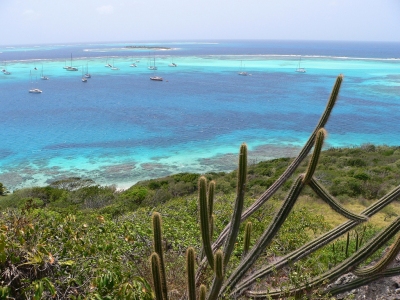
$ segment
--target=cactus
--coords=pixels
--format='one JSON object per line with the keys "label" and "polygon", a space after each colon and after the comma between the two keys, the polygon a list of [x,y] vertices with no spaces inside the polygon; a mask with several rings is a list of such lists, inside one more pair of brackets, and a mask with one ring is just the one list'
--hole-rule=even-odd
{"label": "cactus", "polygon": [[207,184],[206,179],[203,175],[199,180],[199,201],[200,225],[202,237],[203,244],[203,248],[209,264],[212,269],[214,266],[214,261],[213,252],[211,246],[211,241],[209,220],[209,213],[207,197],[206,191],[207,189]]}
{"label": "cactus", "polygon": [[161,265],[159,255],[156,253],[154,251],[150,258],[151,262],[151,269],[153,278],[154,290],[156,296],[156,300],[163,300],[163,293],[161,279]]}
{"label": "cactus", "polygon": [[187,249],[186,256],[186,260],[187,280],[188,290],[189,300],[196,300],[196,296],[195,277],[195,253],[194,248],[190,247]]}
{"label": "cactus", "polygon": [[[195,287],[200,285],[199,294],[199,299],[236,298],[242,296],[253,298],[277,298],[301,295],[319,287],[337,278],[346,272],[355,270],[356,275],[364,276],[342,287],[336,287],[327,289],[321,292],[335,294],[345,290],[357,287],[381,276],[392,276],[400,274],[400,268],[387,269],[388,265],[400,248],[400,236],[385,257],[372,267],[357,267],[362,263],[397,233],[400,228],[400,219],[398,219],[371,240],[361,245],[364,237],[364,233],[360,236],[356,231],[356,245],[355,252],[349,256],[349,246],[350,232],[354,227],[363,222],[400,197],[400,185],[359,214],[355,214],[345,208],[331,195],[327,192],[323,186],[313,175],[317,167],[324,140],[327,134],[324,127],[335,104],[338,96],[343,78],[341,74],[337,78],[325,110],[318,123],[300,153],[277,180],[249,207],[242,213],[246,186],[247,166],[247,146],[243,143],[240,148],[237,185],[237,193],[234,210],[231,221],[221,232],[212,245],[214,216],[213,207],[215,183],[210,181],[207,198],[207,181],[203,175],[199,180],[199,201],[200,223],[202,239],[202,248],[206,256],[200,262],[194,279],[194,249],[187,252],[188,292],[182,298],[195,299]],[[325,233],[288,254],[271,264],[254,269],[256,261],[265,251],[285,221],[306,185],[318,196],[329,205],[332,209],[349,220]],[[341,237],[347,233],[346,254],[346,259],[326,272],[308,280],[306,284],[301,284],[281,290],[252,291],[248,289],[260,279],[269,275],[305,257],[333,241]],[[269,225],[250,249],[251,222],[247,223],[245,230],[244,249],[241,261],[237,267],[227,271],[228,264],[235,245],[241,224],[256,211],[289,179],[300,164],[307,156],[314,144],[314,149],[305,174],[300,174],[294,182],[281,206]],[[211,288],[206,298],[206,287],[202,284],[201,280],[211,273],[207,271],[207,266],[211,267],[213,277]],[[335,242],[331,247],[335,253]],[[247,272],[253,267],[251,274]],[[225,278],[225,273],[230,275]]]}
{"label": "cactus", "polygon": [[152,217],[153,225],[153,244],[154,252],[158,254],[160,268],[159,266],[160,272],[160,276],[162,289],[163,299],[168,299],[167,285],[166,280],[166,274],[165,269],[164,256],[162,246],[162,235],[161,216],[158,212],[154,212]]}
{"label": "cactus", "polygon": [[241,256],[245,257],[249,250],[250,246],[251,233],[252,229],[252,224],[251,222],[247,222],[246,224],[244,238],[243,255]]}
{"label": "cactus", "polygon": [[233,251],[236,239],[239,232],[239,228],[241,223],[241,216],[243,207],[245,191],[246,186],[247,168],[247,148],[246,144],[242,144],[240,148],[238,173],[237,178],[237,194],[234,211],[232,216],[231,227],[225,244],[224,251],[224,268],[227,264]]}

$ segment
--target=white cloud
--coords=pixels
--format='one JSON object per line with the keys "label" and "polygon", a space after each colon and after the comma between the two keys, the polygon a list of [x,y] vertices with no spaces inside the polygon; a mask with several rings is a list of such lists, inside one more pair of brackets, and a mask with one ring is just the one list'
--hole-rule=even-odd
{"label": "white cloud", "polygon": [[28,9],[24,11],[23,10],[22,14],[25,19],[30,20],[36,20],[40,18],[40,14],[31,9]]}
{"label": "white cloud", "polygon": [[96,9],[99,14],[112,14],[114,10],[114,7],[111,5],[103,5],[105,6],[101,6]]}

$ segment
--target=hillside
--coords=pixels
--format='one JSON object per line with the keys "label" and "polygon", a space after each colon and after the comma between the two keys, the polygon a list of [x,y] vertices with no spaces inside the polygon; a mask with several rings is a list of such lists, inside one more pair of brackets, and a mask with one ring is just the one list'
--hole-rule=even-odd
{"label": "hillside", "polygon": [[[0,198],[0,252],[1,278],[0,297],[43,299],[55,297],[63,299],[151,299],[152,280],[149,261],[152,250],[151,214],[156,210],[162,217],[167,278],[171,299],[177,299],[183,294],[186,285],[185,266],[185,254],[187,247],[192,247],[201,254],[201,236],[199,224],[198,185],[200,174],[182,173],[166,177],[139,182],[125,191],[118,191],[112,186],[99,186],[90,179],[72,178],[54,182],[48,186],[23,189]],[[330,149],[322,152],[314,175],[337,201],[349,210],[358,214],[400,184],[400,147],[364,145],[356,148]],[[300,284],[338,264],[352,254],[366,241],[381,229],[387,227],[400,213],[400,206],[397,201],[390,204],[368,220],[334,242],[325,246],[313,254],[281,270],[267,279],[270,284],[284,288],[289,284]],[[256,268],[281,257],[346,220],[320,199],[310,188],[306,187],[301,194],[292,211],[277,235],[263,254]],[[235,199],[237,171],[227,173],[214,173],[202,174],[210,181],[215,181],[214,226],[214,239],[230,221]],[[245,207],[249,207],[264,191],[270,187],[291,163],[292,158],[281,158],[248,165]],[[252,222],[252,246],[273,218],[298,175],[307,169],[307,159],[265,205],[248,219]],[[232,266],[239,264],[244,250],[244,226],[241,226],[231,262]]]}

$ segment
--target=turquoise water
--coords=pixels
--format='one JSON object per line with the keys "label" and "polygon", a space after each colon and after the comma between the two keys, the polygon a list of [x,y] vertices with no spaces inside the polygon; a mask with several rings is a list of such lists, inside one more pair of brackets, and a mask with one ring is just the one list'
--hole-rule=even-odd
{"label": "turquoise water", "polygon": [[[12,189],[47,184],[54,180],[72,176],[91,178],[101,185],[115,184],[123,189],[140,180],[182,172],[228,171],[235,168],[239,146],[243,141],[249,145],[250,162],[280,157],[296,155],[317,123],[326,103],[337,75],[342,73],[345,77],[337,104],[327,126],[329,136],[325,147],[357,146],[366,143],[397,145],[400,128],[398,120],[400,101],[400,73],[399,44],[382,44],[250,41],[226,41],[222,42],[200,43],[143,43],[139,45],[171,47],[169,50],[134,50],[123,47],[135,43],[24,46],[0,47],[1,67],[11,71],[11,75],[0,74],[1,117],[0,182]],[[87,83],[81,83],[82,69],[87,67],[92,76]],[[63,69],[64,64],[70,64],[71,52],[73,56],[72,64],[80,69],[76,72],[69,72]],[[306,74],[295,73],[301,56],[302,67],[308,69]],[[42,94],[29,94],[28,90],[34,87],[44,90]],[[155,82],[148,79],[154,75],[163,76],[164,82]],[[156,72],[147,69],[154,60],[158,68]],[[239,70],[247,71],[250,76],[237,76]],[[106,63],[114,64],[119,70],[104,67]],[[49,80],[40,80],[41,68]],[[177,64],[176,68],[167,66],[173,61]],[[137,68],[129,67],[133,62],[137,63]]]}

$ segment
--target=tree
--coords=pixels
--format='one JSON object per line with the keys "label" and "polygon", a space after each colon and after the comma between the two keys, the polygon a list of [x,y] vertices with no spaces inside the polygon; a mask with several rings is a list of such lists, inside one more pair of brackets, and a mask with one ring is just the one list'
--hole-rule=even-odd
{"label": "tree", "polygon": [[0,196],[5,196],[8,192],[9,194],[9,192],[5,186],[0,182]]}

